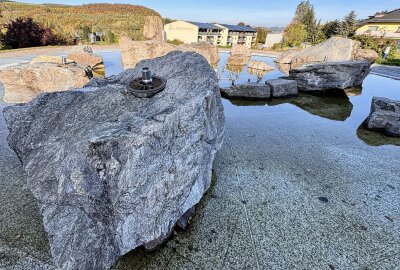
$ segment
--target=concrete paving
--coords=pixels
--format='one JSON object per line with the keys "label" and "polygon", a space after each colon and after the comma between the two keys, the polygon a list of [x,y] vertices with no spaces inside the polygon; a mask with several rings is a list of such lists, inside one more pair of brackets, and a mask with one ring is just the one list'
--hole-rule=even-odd
{"label": "concrete paving", "polygon": [[[400,99],[399,82],[371,74],[365,81],[362,95],[350,99],[354,107],[351,116],[345,121],[335,121],[311,114],[291,104],[284,104],[272,106],[235,106],[224,99],[225,112],[227,120],[225,142],[215,161],[213,184],[199,205],[188,231],[177,231],[169,241],[156,251],[148,253],[139,248],[125,255],[114,265],[113,269],[313,269],[331,269],[395,270],[400,268],[400,147],[391,145],[374,147],[365,143],[356,136],[356,130],[368,114],[372,95],[381,95]],[[7,132],[3,118],[0,113],[0,269],[53,269],[49,247],[38,208],[30,192],[24,187],[25,177],[18,160],[13,152],[8,148],[6,140]]]}

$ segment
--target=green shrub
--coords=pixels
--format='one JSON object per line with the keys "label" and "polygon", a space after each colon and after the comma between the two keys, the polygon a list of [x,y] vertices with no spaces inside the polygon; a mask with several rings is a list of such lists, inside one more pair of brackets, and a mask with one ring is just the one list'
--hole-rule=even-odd
{"label": "green shrub", "polygon": [[383,57],[383,54],[387,46],[391,46],[391,49],[387,57],[388,60],[392,60],[395,58],[397,51],[397,45],[396,41],[390,39],[380,38],[374,38],[368,35],[359,35],[361,36],[356,36],[355,39],[361,42],[361,47],[365,49],[370,49],[374,50],[378,53],[381,58]]}
{"label": "green shrub", "polygon": [[178,39],[173,39],[175,40],[169,40],[166,42],[176,45],[180,45],[184,43],[184,42]]}
{"label": "green shrub", "polygon": [[273,50],[277,50],[282,49],[285,47],[284,44],[285,43],[274,43],[272,47]]}

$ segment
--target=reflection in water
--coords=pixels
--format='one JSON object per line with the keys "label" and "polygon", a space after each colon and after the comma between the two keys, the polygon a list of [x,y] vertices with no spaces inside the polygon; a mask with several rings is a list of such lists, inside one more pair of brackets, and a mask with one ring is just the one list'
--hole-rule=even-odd
{"label": "reflection in water", "polygon": [[[239,80],[239,77],[242,72],[244,69],[245,65],[237,66],[233,65],[229,65],[227,64],[224,68],[221,73],[221,77],[225,70],[229,71],[229,81],[233,83],[231,84],[235,84],[236,81]],[[219,79],[221,78],[219,75]]]}
{"label": "reflection in water", "polygon": [[265,106],[267,103],[267,101],[258,101],[248,100],[228,99],[233,105],[238,106]]}
{"label": "reflection in water", "polygon": [[247,64],[251,58],[251,57],[240,55],[231,55],[227,60],[227,65],[239,66],[243,66]]}
{"label": "reflection in water", "polygon": [[356,132],[358,138],[360,139],[367,144],[373,146],[394,145],[400,146],[400,138],[398,137],[391,137],[377,131],[367,129],[367,124],[365,120],[359,127]]}
{"label": "reflection in water", "polygon": [[266,70],[261,70],[252,68],[248,68],[247,70],[248,74],[253,75],[257,77],[257,82],[261,82],[262,79],[267,72]]}
{"label": "reflection in water", "polygon": [[92,71],[93,73],[93,77],[97,78],[101,78],[105,77],[105,68],[104,64],[100,65],[99,65],[95,67]]}
{"label": "reflection in water", "polygon": [[360,96],[362,93],[362,86],[358,86],[360,87],[356,87],[345,89],[344,92],[345,92],[347,96],[351,97],[356,96]]}
{"label": "reflection in water", "polygon": [[288,103],[296,106],[303,110],[315,115],[328,119],[332,120],[341,121],[345,121],[351,114],[353,106],[346,94],[342,91],[331,90],[333,91],[311,94],[309,93],[300,92],[298,96],[296,97],[277,99],[273,99],[269,101],[259,101],[237,100],[229,100],[233,105],[240,106],[263,106],[267,104],[270,106],[274,106],[283,104]]}
{"label": "reflection in water", "polygon": [[289,103],[298,107],[305,111],[310,113],[327,119],[339,121],[345,121],[351,114],[353,106],[345,92],[341,90],[331,90],[327,91],[318,93],[299,93],[299,96],[291,98],[283,99],[274,99],[268,102],[268,105],[272,106],[277,105],[284,103]]}
{"label": "reflection in water", "polygon": [[289,72],[291,68],[291,64],[287,64],[275,63],[276,66],[278,70],[286,74],[289,74]]}

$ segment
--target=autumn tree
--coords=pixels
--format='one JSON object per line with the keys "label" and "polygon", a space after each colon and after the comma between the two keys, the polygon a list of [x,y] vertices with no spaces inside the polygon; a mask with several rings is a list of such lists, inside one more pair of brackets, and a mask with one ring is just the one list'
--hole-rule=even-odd
{"label": "autumn tree", "polygon": [[284,32],[283,39],[285,44],[289,46],[300,46],[303,41],[307,38],[307,34],[306,27],[304,24],[298,23],[290,23],[286,28]]}
{"label": "autumn tree", "polygon": [[50,45],[54,45],[59,43],[59,39],[53,34],[51,29],[43,27],[43,26],[35,22],[34,22],[32,18],[18,18],[5,25],[6,32],[3,39],[4,46],[12,48],[20,48],[40,46]]}

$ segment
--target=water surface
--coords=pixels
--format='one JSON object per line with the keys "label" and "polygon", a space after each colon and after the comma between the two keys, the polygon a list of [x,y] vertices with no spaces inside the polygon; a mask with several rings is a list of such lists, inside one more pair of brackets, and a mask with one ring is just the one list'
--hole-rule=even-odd
{"label": "water surface", "polygon": [[[388,137],[377,132],[365,130],[362,124],[367,117],[370,111],[371,101],[374,96],[384,97],[396,100],[400,100],[400,92],[399,81],[371,74],[365,79],[362,87],[344,90],[332,91],[328,91],[324,93],[300,93],[299,97],[284,99],[274,99],[268,102],[235,101],[223,100],[226,115],[228,119],[232,116],[244,114],[251,115],[253,120],[268,125],[268,123],[263,121],[266,115],[285,112],[291,112],[305,124],[314,118],[319,118],[321,127],[325,127],[328,130],[333,127],[343,129],[343,139],[351,139],[358,138],[367,144],[372,146],[389,145],[400,145],[400,139]],[[230,87],[232,83],[241,84],[248,82],[265,82],[265,80],[277,78],[286,75],[278,69],[274,62],[275,58],[257,55],[252,55],[251,60],[262,61],[275,68],[273,71],[259,73],[249,69],[247,65],[243,66],[226,66],[229,53],[221,53],[221,59],[216,69],[217,76],[220,80],[220,87]],[[123,69],[121,62],[120,52],[102,52],[105,64],[105,73],[107,77],[121,72]],[[288,120],[289,116],[281,118],[280,127],[273,127],[285,130],[290,130],[292,129]]]}

